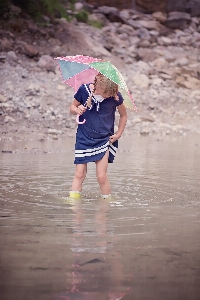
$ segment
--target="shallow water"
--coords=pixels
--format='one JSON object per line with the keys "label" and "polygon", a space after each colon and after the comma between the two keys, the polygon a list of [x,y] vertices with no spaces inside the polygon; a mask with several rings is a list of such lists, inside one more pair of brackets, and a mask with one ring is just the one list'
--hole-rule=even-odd
{"label": "shallow water", "polygon": [[[169,139],[159,140],[147,137],[125,137],[120,139],[120,148],[114,164],[109,165],[109,175],[113,191],[113,199],[102,201],[96,180],[94,164],[89,164],[87,180],[85,180],[82,200],[70,201],[67,198],[74,171],[73,158],[73,139],[52,140],[41,142],[0,142],[0,199],[1,261],[0,300],[66,299],[87,300],[115,300],[119,299],[128,300],[200,300],[200,148],[200,141],[196,138]],[[2,151],[14,151],[11,153],[2,153]]]}

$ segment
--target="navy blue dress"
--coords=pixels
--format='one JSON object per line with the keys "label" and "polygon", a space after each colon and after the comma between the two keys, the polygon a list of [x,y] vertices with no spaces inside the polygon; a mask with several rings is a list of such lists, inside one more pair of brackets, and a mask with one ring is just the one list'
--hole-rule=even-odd
{"label": "navy blue dress", "polygon": [[[112,163],[114,159],[118,146],[118,140],[111,144],[109,141],[110,136],[114,134],[114,127],[115,115],[116,107],[123,103],[123,99],[122,94],[118,93],[119,100],[115,100],[113,96],[105,99],[100,103],[95,101],[95,98],[92,98],[92,104],[91,108],[86,110],[83,115],[79,116],[79,121],[87,120],[84,124],[78,124],[76,136],[75,153],[75,157],[74,164],[82,164],[90,162],[94,162],[98,160],[102,159],[108,149],[109,149],[109,155],[108,162]],[[73,97],[84,106],[91,92],[89,86],[91,84],[84,84],[79,87],[77,92]]]}

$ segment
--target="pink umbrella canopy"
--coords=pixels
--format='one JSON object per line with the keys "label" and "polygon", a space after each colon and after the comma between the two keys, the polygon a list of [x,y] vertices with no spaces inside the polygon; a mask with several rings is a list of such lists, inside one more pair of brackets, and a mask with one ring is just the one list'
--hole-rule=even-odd
{"label": "pink umbrella canopy", "polygon": [[136,106],[135,105],[131,94],[129,91],[125,81],[122,75],[116,67],[108,61],[100,59],[87,56],[80,55],[72,56],[59,57],[55,58],[59,66],[63,80],[65,83],[74,88],[76,92],[80,85],[86,83],[93,82],[95,77],[99,72],[114,82],[119,85],[119,89],[124,99],[124,103],[126,107],[136,110]]}

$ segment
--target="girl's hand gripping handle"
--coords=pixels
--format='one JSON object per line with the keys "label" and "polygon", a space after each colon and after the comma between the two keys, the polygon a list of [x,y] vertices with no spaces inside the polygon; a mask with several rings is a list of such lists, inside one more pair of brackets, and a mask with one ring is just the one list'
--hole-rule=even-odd
{"label": "girl's hand gripping handle", "polygon": [[84,119],[81,123],[79,120],[80,115],[81,115],[85,112],[87,108],[85,106],[81,105],[80,104],[77,108],[77,113],[76,122],[79,124],[83,124],[87,121]]}
{"label": "girl's hand gripping handle", "polygon": [[85,118],[81,123],[79,120],[79,116],[81,115],[77,114],[76,120],[77,124],[83,124],[87,121],[86,120]]}

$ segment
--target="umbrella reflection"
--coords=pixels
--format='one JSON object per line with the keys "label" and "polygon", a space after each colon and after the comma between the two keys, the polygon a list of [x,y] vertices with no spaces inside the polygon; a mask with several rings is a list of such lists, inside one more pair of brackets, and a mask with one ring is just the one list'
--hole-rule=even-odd
{"label": "umbrella reflection", "polygon": [[126,295],[128,288],[123,286],[123,267],[121,259],[121,255],[113,245],[113,241],[115,237],[112,223],[108,217],[110,204],[108,199],[102,199],[94,206],[90,206],[78,199],[73,201],[70,206],[73,212],[72,227],[73,234],[70,244],[72,259],[71,270],[67,274],[67,291],[57,296],[56,299],[61,299],[70,300],[74,299],[81,300],[120,300]]}

